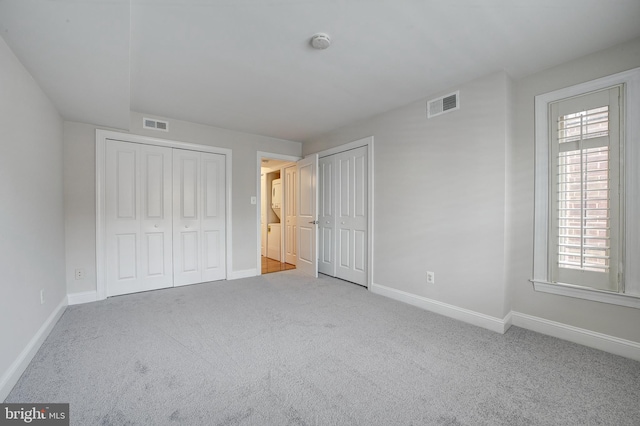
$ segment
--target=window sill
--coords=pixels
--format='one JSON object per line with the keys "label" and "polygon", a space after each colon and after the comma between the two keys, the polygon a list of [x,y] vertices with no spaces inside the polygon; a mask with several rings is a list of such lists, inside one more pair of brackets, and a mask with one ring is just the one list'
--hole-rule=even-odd
{"label": "window sill", "polygon": [[567,284],[560,284],[531,279],[533,280],[529,280],[533,283],[535,291],[536,291],[571,297],[589,300],[598,302],[618,305],[640,309],[640,297],[617,293],[613,293],[604,291],[588,289]]}

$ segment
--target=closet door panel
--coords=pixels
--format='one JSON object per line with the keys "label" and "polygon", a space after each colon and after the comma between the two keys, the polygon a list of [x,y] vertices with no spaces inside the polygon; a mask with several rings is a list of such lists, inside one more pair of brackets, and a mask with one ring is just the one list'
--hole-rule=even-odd
{"label": "closet door panel", "polygon": [[348,220],[351,216],[353,202],[352,195],[353,180],[352,171],[352,162],[350,157],[345,157],[339,154],[337,155],[338,171],[336,179],[337,191],[339,199],[338,200],[338,220]]}
{"label": "closet door panel", "polygon": [[170,219],[171,203],[170,183],[171,179],[171,149],[118,141],[108,140],[106,144],[106,176],[105,195],[106,233],[106,280],[108,296],[137,292],[167,287],[172,285],[171,247],[171,223]]}
{"label": "closet door panel", "polygon": [[205,252],[206,256],[205,263],[205,268],[208,270],[217,269],[220,265],[219,247],[220,243],[220,233],[217,231],[206,231],[204,234]]}
{"label": "closet door panel", "polygon": [[202,282],[200,239],[199,201],[200,185],[199,181],[200,169],[200,153],[191,151],[173,149],[173,251],[174,285],[178,286]]}
{"label": "closet door panel", "polygon": [[337,241],[339,249],[338,250],[339,259],[338,264],[339,270],[344,269],[349,269],[351,266],[351,260],[352,255],[351,248],[351,233],[348,229],[340,228],[339,231],[339,237]]}
{"label": "closet door panel", "polygon": [[[198,233],[195,231],[182,231],[180,235],[181,239],[180,244],[180,250],[181,271],[184,273],[196,273],[199,271],[198,262],[199,255]],[[199,282],[196,278],[194,282]]]}
{"label": "closet door panel", "polygon": [[199,153],[188,152],[179,154],[178,168],[179,176],[179,195],[178,199],[180,204],[180,219],[185,220],[198,220],[198,197],[199,187],[198,183],[199,157]]}
{"label": "closet door panel", "polygon": [[366,155],[356,155],[353,160],[353,183],[354,187],[353,192],[353,216],[357,219],[364,219],[366,224],[367,206],[367,194],[366,190],[367,172]]}
{"label": "closet door panel", "polygon": [[226,221],[225,216],[226,211],[225,188],[225,157],[219,154],[201,153],[202,174],[201,172],[202,199],[201,230],[202,234],[201,255],[203,261],[202,282],[220,280],[226,278],[225,228]]}
{"label": "closet door panel", "polygon": [[367,251],[366,240],[366,231],[356,230],[354,232],[354,262],[353,267],[355,271],[365,275],[366,267],[366,255]]}
{"label": "closet door panel", "polygon": [[167,253],[165,249],[166,242],[162,232],[148,232],[146,235],[146,239],[144,249],[146,260],[144,265],[145,271],[147,277],[154,277],[164,275],[166,274],[165,261],[165,257]]}
{"label": "closet door panel", "polygon": [[355,149],[335,154],[337,163],[336,172],[336,209],[337,213],[336,224],[338,238],[336,246],[336,256],[338,260],[335,276],[365,286],[367,282],[366,272],[367,246],[367,207],[368,203],[367,194],[367,178],[368,174],[367,165],[367,147],[361,147]]}
{"label": "closet door panel", "polygon": [[219,189],[221,177],[219,172],[220,166],[217,156],[213,155],[203,157],[203,184],[204,208],[205,206],[204,217],[208,219],[216,219],[219,215],[219,206],[221,201],[219,195]]}
{"label": "closet door panel", "polygon": [[115,235],[116,241],[116,251],[115,255],[116,259],[116,277],[117,281],[121,282],[124,280],[134,280],[138,277],[137,270],[138,263],[137,260],[138,256],[137,255],[138,250],[137,237],[135,233],[128,234],[124,233],[119,233]]}
{"label": "closet door panel", "polygon": [[124,146],[120,143],[113,147],[115,158],[115,168],[114,173],[115,182],[117,219],[123,220],[126,219],[137,220],[138,201],[137,197],[138,193],[137,181],[138,163],[137,159],[139,150],[137,146]]}
{"label": "closet door panel", "polygon": [[333,266],[334,262],[333,255],[334,257],[334,251],[332,250],[333,244],[334,239],[333,238],[334,228],[324,228],[320,233],[320,237],[322,242],[319,249],[321,254],[319,261],[319,272],[330,275],[335,275]]}
{"label": "closet door panel", "polygon": [[172,246],[171,242],[172,226],[171,216],[172,212],[172,175],[172,151],[168,148],[142,145],[140,150],[141,164],[141,227],[141,247],[140,245],[142,287],[146,290],[173,286]]}
{"label": "closet door panel", "polygon": [[319,159],[319,200],[320,204],[319,215],[319,255],[318,272],[325,274],[335,276],[336,271],[335,262],[335,205],[334,201],[335,191],[335,155]]}
{"label": "closet door panel", "polygon": [[165,195],[164,190],[166,185],[165,180],[165,174],[164,159],[162,153],[149,152],[145,154],[144,163],[145,167],[144,174],[145,179],[144,183],[145,187],[145,206],[144,211],[146,220],[163,219],[166,215],[164,209],[164,203]]}

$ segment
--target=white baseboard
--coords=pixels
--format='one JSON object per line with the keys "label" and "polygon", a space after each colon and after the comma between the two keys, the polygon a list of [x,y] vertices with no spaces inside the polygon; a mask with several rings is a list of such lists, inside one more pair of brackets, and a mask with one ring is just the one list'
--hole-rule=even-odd
{"label": "white baseboard", "polygon": [[512,325],[555,337],[618,355],[635,360],[640,361],[640,343],[588,330],[513,311],[506,315],[504,319],[497,318],[399,290],[373,283],[371,287],[372,292],[436,313],[503,334]]}
{"label": "white baseboard", "polygon": [[373,283],[371,287],[371,291],[377,294],[394,299],[426,310],[484,328],[499,333],[504,334],[511,325],[511,312],[503,319],[494,317],[448,304],[381,285]]}
{"label": "white baseboard", "polygon": [[583,345],[601,350],[635,360],[640,361],[640,343],[635,342],[596,332],[533,316],[516,312],[512,312],[512,319],[513,325]]}
{"label": "white baseboard", "polygon": [[68,303],[66,296],[54,310],[4,374],[0,378],[0,402],[4,401],[17,382],[53,328],[64,312]]}
{"label": "white baseboard", "polygon": [[83,292],[73,293],[68,294],[68,305],[74,305],[88,303],[97,301],[97,291],[87,291]]}
{"label": "white baseboard", "polygon": [[229,272],[227,276],[227,280],[233,280],[251,277],[257,276],[258,275],[258,271],[254,267],[254,269],[243,270],[237,271],[233,271]]}

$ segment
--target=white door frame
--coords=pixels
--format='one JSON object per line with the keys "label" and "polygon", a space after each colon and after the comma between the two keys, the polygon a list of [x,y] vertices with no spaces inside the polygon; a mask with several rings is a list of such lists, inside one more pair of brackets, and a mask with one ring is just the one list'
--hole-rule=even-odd
{"label": "white door frame", "polygon": [[257,250],[256,267],[257,275],[262,275],[261,250],[261,240],[262,236],[261,229],[261,176],[262,158],[267,158],[295,162],[301,159],[301,157],[267,152],[257,151],[257,166],[256,171],[257,181],[256,185],[257,201],[257,212],[256,216],[257,220]]}
{"label": "white door frame", "polygon": [[367,255],[367,288],[372,291],[373,275],[374,225],[374,137],[370,136],[329,149],[315,153],[320,158],[357,148],[365,146],[367,147],[368,176],[367,195],[368,196],[367,227],[368,248]]}
{"label": "white door frame", "polygon": [[103,300],[107,298],[106,283],[106,249],[105,245],[106,237],[105,193],[106,177],[105,161],[106,157],[106,139],[112,139],[126,142],[213,153],[225,155],[226,178],[226,231],[226,277],[230,277],[232,262],[232,223],[231,206],[232,196],[231,192],[232,186],[232,150],[228,149],[163,139],[142,136],[126,133],[97,129],[96,134],[96,268],[97,300]]}

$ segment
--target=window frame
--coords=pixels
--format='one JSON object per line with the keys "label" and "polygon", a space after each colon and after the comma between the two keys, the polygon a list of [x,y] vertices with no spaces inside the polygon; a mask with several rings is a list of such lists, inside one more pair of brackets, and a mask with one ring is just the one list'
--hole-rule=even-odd
{"label": "window frame", "polygon": [[640,212],[640,119],[640,67],[630,70],[536,96],[535,101],[535,158],[533,278],[530,280],[537,291],[626,306],[640,309],[640,262],[623,262],[622,267],[624,278],[619,292],[600,290],[569,284],[551,282],[551,273],[549,255],[550,222],[551,218],[550,207],[550,131],[551,127],[549,105],[560,100],[589,93],[622,84],[621,92],[622,98],[620,121],[620,143],[622,147],[620,169],[621,177],[624,181],[624,191],[621,195],[620,206],[625,210],[622,216],[624,241],[619,260],[640,258],[640,225],[638,219]]}
{"label": "window frame", "polygon": [[[620,131],[622,124],[619,114],[623,109],[620,104],[624,101],[621,84],[605,89],[549,103],[550,125],[550,163],[554,169],[551,173],[550,192],[551,207],[549,213],[551,219],[549,249],[551,283],[566,283],[618,293],[622,289],[621,278],[619,267],[621,263],[623,232],[623,199],[620,195],[624,189],[624,182],[621,168],[620,153],[623,148]],[[558,210],[560,201],[558,192],[560,165],[559,154],[578,151],[582,162],[585,152],[603,147],[607,147],[607,178],[606,182],[608,195],[607,217],[609,233],[609,249],[610,260],[607,272],[561,267],[556,261],[560,252],[559,247],[560,231],[557,222],[561,217]],[[588,137],[561,143],[558,138],[558,121],[567,111],[588,110],[598,106],[606,106],[607,128],[606,134],[600,134],[595,137]],[[581,245],[586,237],[580,235]],[[584,260],[584,252],[578,256]],[[585,183],[580,175],[580,182]]]}

